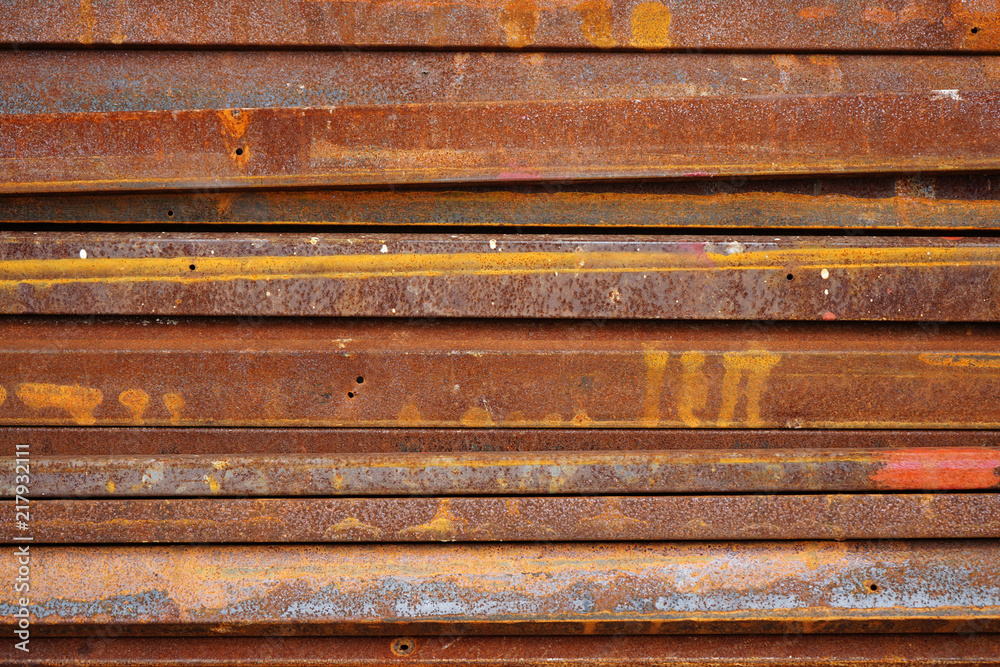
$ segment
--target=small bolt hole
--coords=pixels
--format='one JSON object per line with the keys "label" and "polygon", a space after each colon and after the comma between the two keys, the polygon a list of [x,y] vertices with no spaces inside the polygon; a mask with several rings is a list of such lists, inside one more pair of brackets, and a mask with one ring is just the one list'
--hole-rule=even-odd
{"label": "small bolt hole", "polygon": [[868,581],[864,581],[863,585],[869,592],[876,593],[879,591],[879,586],[874,582]]}
{"label": "small bolt hole", "polygon": [[167,212],[167,216],[169,217],[173,217],[174,215],[174,214],[173,210],[168,210]]}
{"label": "small bolt hole", "polygon": [[978,27],[974,27],[969,31],[973,34],[977,34],[979,32],[980,28]]}
{"label": "small bolt hole", "polygon": [[354,398],[355,394],[352,392],[348,392],[347,395],[350,398]]}
{"label": "small bolt hole", "polygon": [[238,148],[235,150],[235,154],[238,156],[242,156],[244,152],[243,148]]}
{"label": "small bolt hole", "polygon": [[364,382],[364,378],[362,376],[358,376],[356,379],[356,381],[358,384],[362,384]]}
{"label": "small bolt hole", "polygon": [[188,266],[191,271],[195,271],[196,270],[196,266],[195,264],[192,264]]}
{"label": "small bolt hole", "polygon": [[788,275],[787,273],[786,279],[790,281],[794,279],[794,275],[790,273]]}
{"label": "small bolt hole", "polygon": [[396,639],[391,646],[391,651],[397,655],[407,655],[413,652],[415,648],[415,642],[411,639]]}

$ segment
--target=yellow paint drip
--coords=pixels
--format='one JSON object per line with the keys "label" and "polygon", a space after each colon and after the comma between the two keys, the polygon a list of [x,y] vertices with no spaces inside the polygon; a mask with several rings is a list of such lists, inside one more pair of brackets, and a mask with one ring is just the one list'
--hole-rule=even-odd
{"label": "yellow paint drip", "polygon": [[323,535],[325,539],[340,537],[347,533],[360,533],[368,537],[381,537],[382,530],[374,526],[362,522],[355,517],[349,517],[327,528]]}
{"label": "yellow paint drip", "polygon": [[660,2],[653,1],[639,4],[633,8],[630,19],[632,36],[632,45],[641,48],[659,49],[671,46],[670,30],[671,20],[671,14],[667,6]]}
{"label": "yellow paint drip", "polygon": [[114,481],[110,480],[109,480],[106,485],[107,491],[110,493],[114,493],[116,488]]}
{"label": "yellow paint drip", "polygon": [[536,30],[539,22],[539,10],[535,0],[507,0],[500,12],[500,25],[504,32],[507,45],[513,48],[521,48],[534,43]]}
{"label": "yellow paint drip", "polygon": [[722,402],[717,423],[720,427],[730,426],[733,421],[739,396],[738,388],[743,376],[747,376],[745,389],[746,399],[746,412],[745,425],[749,427],[762,425],[760,417],[760,401],[770,370],[782,359],[779,355],[765,351],[748,351],[750,352],[727,353],[722,356],[725,369],[722,386]]}
{"label": "yellow paint drip", "polygon": [[163,395],[163,401],[171,416],[170,418],[172,422],[176,423],[180,421],[181,419],[182,412],[185,406],[185,401],[178,393],[168,393]]}
{"label": "yellow paint drip", "polygon": [[488,411],[483,408],[474,406],[465,411],[459,422],[464,426],[476,427],[493,425],[493,421]]}
{"label": "yellow paint drip", "polygon": [[131,411],[134,423],[141,424],[143,421],[143,416],[145,411],[148,407],[150,399],[148,394],[140,389],[129,389],[122,392],[119,396],[119,402]]}
{"label": "yellow paint drip", "polygon": [[590,44],[599,48],[611,48],[618,45],[612,34],[613,20],[612,8],[607,0],[586,0],[577,5],[575,9],[580,18],[582,35]]}
{"label": "yellow paint drip", "polygon": [[707,402],[708,394],[708,384],[707,379],[701,371],[705,358],[704,352],[688,351],[681,355],[680,360],[682,371],[681,383],[682,389],[678,407],[679,416],[686,426],[695,427],[701,425],[701,420],[695,415],[695,411],[704,408]]}
{"label": "yellow paint drip", "polygon": [[218,494],[220,491],[220,485],[218,481],[214,475],[205,475],[204,478],[205,483],[209,486],[209,489],[212,494]]}
{"label": "yellow paint drip", "polygon": [[41,410],[51,408],[59,409],[67,412],[74,422],[81,425],[91,425],[97,422],[92,412],[102,403],[103,395],[100,390],[74,385],[65,385],[30,383],[25,383],[18,386],[16,394],[25,405],[34,410]]}
{"label": "yellow paint drip", "polygon": [[0,405],[2,405],[6,401],[7,395],[6,389],[2,386],[0,386]]}
{"label": "yellow paint drip", "polygon": [[454,540],[453,534],[456,519],[451,512],[449,499],[442,499],[433,518],[428,523],[410,527],[401,531],[400,535],[411,535],[422,538],[436,538],[442,541]]}
{"label": "yellow paint drip", "polygon": [[667,362],[669,358],[669,353],[647,349],[644,353],[644,360],[646,368],[646,385],[642,420],[644,424],[655,425],[660,419],[660,404],[664,378]]}

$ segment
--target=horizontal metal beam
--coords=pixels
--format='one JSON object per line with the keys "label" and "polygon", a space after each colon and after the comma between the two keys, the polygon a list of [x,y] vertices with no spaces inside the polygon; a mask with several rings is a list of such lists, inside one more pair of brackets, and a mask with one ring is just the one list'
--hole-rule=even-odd
{"label": "horizontal metal beam", "polygon": [[[691,496],[614,496],[584,497],[303,499],[297,498],[114,500],[31,500],[30,534],[34,544],[138,543],[445,542],[729,540],[860,540],[946,538],[1000,538],[1000,494],[934,494]],[[19,544],[13,538],[28,535],[9,522],[0,527],[0,543]]]}
{"label": "horizontal metal beam", "polygon": [[746,6],[726,2],[696,3],[626,2],[622,0],[598,0],[573,4],[547,0],[520,2],[462,3],[456,0],[432,4],[411,0],[395,0],[361,8],[343,0],[316,5],[298,0],[257,0],[189,2],[144,0],[123,5],[101,0],[80,4],[66,0],[49,0],[14,6],[0,32],[0,42],[24,45],[166,45],[483,48],[716,49],[958,51],[998,51],[998,18],[991,6],[980,3],[927,0],[917,5],[898,0],[872,5],[856,0],[817,5],[804,0],[765,0]]}
{"label": "horizontal metal beam", "polygon": [[694,237],[610,236],[582,237],[390,234],[386,235],[162,234],[11,232],[0,235],[0,313],[57,314],[424,317],[584,318],[1000,321],[1000,309],[992,286],[1000,282],[1000,244],[994,239],[883,238],[860,241],[853,237]]}
{"label": "horizontal metal beam", "polygon": [[31,646],[31,651],[16,663],[27,667],[245,667],[382,667],[393,664],[448,667],[543,667],[552,664],[601,667],[665,666],[676,667],[769,667],[778,664],[800,667],[899,667],[906,664],[921,667],[968,667],[1000,664],[1000,636],[983,633],[956,635],[936,634],[768,635],[618,636],[549,636],[485,637],[453,635],[440,637],[271,637],[153,638],[111,637],[112,627],[103,636],[84,638],[48,638]]}
{"label": "horizontal metal beam", "polygon": [[264,191],[31,196],[27,195],[0,195],[0,221],[10,223],[189,224],[268,224],[485,227],[503,229],[578,227],[670,229],[698,228],[769,229],[922,229],[971,231],[1000,229],[1000,179],[983,176],[930,175],[902,177],[799,179],[777,180],[667,181],[639,184],[550,184],[466,189]]}
{"label": "horizontal metal beam", "polygon": [[737,97],[659,97],[556,101],[540,99],[480,103],[463,101],[351,107],[117,112],[0,116],[0,193],[370,185],[384,184],[636,178],[684,178],[969,171],[1000,171],[1000,146],[988,141],[1000,110],[1000,93],[992,90],[930,90],[897,94],[754,94]]}
{"label": "horizontal metal beam", "polygon": [[[336,496],[349,497],[384,496],[692,493],[841,492],[936,490],[980,490],[1000,488],[1000,447],[947,449],[869,450],[845,449],[817,450],[687,450],[634,452],[476,453],[332,455],[99,457],[32,457],[30,491],[33,498],[191,497]],[[12,498],[18,485],[14,457],[0,457],[0,494]]]}
{"label": "horizontal metal beam", "polygon": [[736,429],[560,428],[347,428],[325,429],[301,428],[165,428],[134,426],[130,427],[32,427],[0,426],[0,455],[11,456],[20,451],[22,455],[70,457],[93,455],[137,456],[192,455],[225,456],[229,455],[334,454],[431,452],[494,452],[627,451],[711,449],[880,449],[1000,447],[1000,432],[989,430],[892,430]]}
{"label": "horizontal metal beam", "polygon": [[1000,383],[996,328],[983,325],[893,325],[630,322],[352,320],[324,319],[98,319],[8,318],[0,321],[0,363],[4,401],[0,405],[1,425],[474,427],[995,428],[1000,424],[1000,405],[985,400]]}
{"label": "horizontal metal beam", "polygon": [[[937,541],[892,542],[700,542],[624,544],[390,545],[337,545],[33,547],[30,619],[32,636],[89,634],[112,624],[126,634],[536,634],[865,632],[996,632],[1000,627],[1000,546],[997,540]],[[16,625],[17,593],[9,586],[0,593],[0,627]],[[0,561],[0,573],[7,582],[17,579],[17,559]]]}

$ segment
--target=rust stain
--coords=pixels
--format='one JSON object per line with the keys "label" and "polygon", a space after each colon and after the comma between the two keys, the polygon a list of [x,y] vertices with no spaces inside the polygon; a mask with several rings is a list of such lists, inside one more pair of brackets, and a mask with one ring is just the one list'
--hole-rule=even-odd
{"label": "rust stain", "polygon": [[539,21],[539,9],[535,0],[507,0],[500,12],[500,23],[505,35],[507,46],[514,48],[522,48],[532,44],[535,39],[535,34]]}
{"label": "rust stain", "polygon": [[148,394],[140,389],[128,389],[119,394],[119,402],[131,411],[134,423],[141,424],[143,421],[143,416],[145,411],[148,407],[150,399]]}
{"label": "rust stain", "polygon": [[811,6],[800,9],[799,14],[800,18],[807,20],[820,20],[832,17],[836,15],[836,10],[833,6],[827,5],[820,6]]}
{"label": "rust stain", "polygon": [[56,408],[66,411],[77,424],[84,425],[90,425],[97,422],[92,412],[102,403],[103,395],[100,390],[74,385],[63,385],[32,383],[25,383],[18,386],[16,393],[20,400],[31,409],[38,410],[49,408]]}
{"label": "rust stain", "polygon": [[415,403],[413,402],[409,402],[400,410],[397,416],[397,421],[401,424],[408,424],[413,425],[423,423],[423,419]]}
{"label": "rust stain", "polygon": [[670,28],[671,22],[671,13],[667,6],[660,2],[654,1],[638,4],[633,8],[630,19],[633,46],[644,48],[665,48],[671,46]]}
{"label": "rust stain", "polygon": [[752,428],[762,424],[760,417],[760,401],[770,370],[782,359],[779,355],[761,350],[757,351],[727,353],[723,355],[724,373],[721,392],[722,396],[722,403],[717,423],[719,427],[728,426],[733,423],[736,407],[740,397],[739,386],[744,374],[748,375],[745,387],[746,415],[745,424]]}
{"label": "rust stain", "polygon": [[670,353],[646,349],[644,353],[644,358],[646,369],[646,388],[642,421],[646,424],[657,424],[660,420],[660,404],[666,367]]}
{"label": "rust stain", "polygon": [[226,146],[231,160],[241,169],[245,168],[249,160],[251,148],[243,139],[249,126],[251,113],[235,110],[221,110],[215,113],[221,122],[223,135],[226,139]]}
{"label": "rust stain", "polygon": [[682,354],[680,360],[682,368],[682,375],[681,379],[682,389],[678,409],[680,418],[687,426],[696,427],[700,425],[701,421],[694,413],[706,406],[708,395],[708,384],[707,379],[701,370],[706,357],[702,352],[690,351]]}
{"label": "rust stain", "polygon": [[171,416],[170,418],[172,422],[176,423],[181,420],[181,414],[185,406],[185,401],[178,393],[168,393],[163,395],[163,401]]}
{"label": "rust stain", "polygon": [[618,42],[613,38],[613,15],[611,7],[607,0],[586,0],[575,6],[575,10],[580,17],[581,25],[581,32],[584,37],[591,45],[601,48],[611,48],[617,46]]}
{"label": "rust stain", "polygon": [[928,449],[918,451],[888,451],[880,455],[885,465],[870,478],[880,488],[914,490],[939,489],[943,490],[960,489],[964,490],[996,487],[1000,476],[1000,454],[995,450],[973,448],[955,449]]}
{"label": "rust stain", "polygon": [[325,531],[323,536],[325,540],[333,540],[351,534],[358,534],[368,537],[378,538],[382,536],[383,531],[378,527],[365,523],[354,517],[348,517],[331,526]]}
{"label": "rust stain", "polygon": [[465,523],[457,519],[451,512],[451,500],[447,499],[441,499],[434,517],[427,523],[407,528],[400,532],[401,536],[410,535],[421,538],[436,539],[442,541],[454,541],[453,535],[456,528],[456,522]]}

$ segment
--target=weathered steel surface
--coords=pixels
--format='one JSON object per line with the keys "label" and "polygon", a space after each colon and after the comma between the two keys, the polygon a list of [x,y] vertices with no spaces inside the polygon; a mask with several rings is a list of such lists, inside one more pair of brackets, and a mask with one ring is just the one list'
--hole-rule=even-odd
{"label": "weathered steel surface", "polygon": [[431,667],[544,667],[552,664],[603,667],[663,666],[678,667],[719,667],[787,665],[797,667],[899,667],[906,666],[963,667],[1000,665],[1000,636],[984,633],[955,635],[939,634],[758,635],[590,636],[539,636],[497,637],[448,635],[440,637],[269,637],[160,638],[119,637],[113,628],[103,635],[85,638],[46,638],[16,662],[25,667],[374,667],[397,664]]}
{"label": "weathered steel surface", "polygon": [[[109,624],[128,634],[456,634],[564,634],[772,632],[968,632],[996,632],[1000,627],[1000,546],[997,540],[892,542],[741,542],[415,545],[33,547],[32,578],[31,637],[91,632]],[[0,625],[14,625],[17,595],[10,586],[0,594]],[[16,579],[16,558],[0,562],[0,573],[8,582]]]}
{"label": "weathered steel surface", "polygon": [[745,4],[713,0],[709,2],[635,2],[624,0],[585,0],[577,2],[550,0],[480,2],[399,0],[361,6],[342,0],[319,4],[300,0],[256,0],[193,2],[182,0],[140,0],[125,4],[102,0],[80,4],[66,0],[13,3],[0,32],[0,42],[18,44],[99,45],[147,45],[321,46],[435,48],[726,49],[918,51],[923,50],[1000,51],[1000,15],[992,3],[969,0],[928,0],[918,3],[895,0],[875,4],[854,0],[823,4],[805,0],[768,0]]}
{"label": "weathered steel surface", "polygon": [[[940,494],[685,496],[518,497],[514,498],[216,499],[106,500],[40,500],[31,502],[31,533],[34,544],[130,543],[425,542],[736,540],[971,538],[1000,538],[1000,494]],[[0,526],[0,542],[15,544],[12,537],[25,535],[10,522]]]}
{"label": "weathered steel surface", "polygon": [[1000,405],[982,398],[1000,392],[1000,356],[997,352],[997,328],[985,325],[892,325],[630,322],[336,320],[318,318],[229,320],[165,318],[142,320],[7,318],[0,322],[0,384],[3,388],[0,423],[10,425],[535,427],[996,428],[1000,423]]}
{"label": "weathered steel surface", "polygon": [[1000,279],[1000,247],[994,238],[969,239],[814,237],[767,238],[734,236],[674,237],[668,240],[653,236],[423,235],[324,235],[179,233],[138,235],[119,233],[8,232],[0,235],[0,312],[24,314],[221,315],[312,315],[331,316],[715,319],[798,319],[1000,321],[1000,302],[993,298]]}
{"label": "weathered steel surface", "polygon": [[988,140],[996,112],[997,58],[647,54],[344,53],[120,52],[10,52],[1,59],[0,174],[5,192],[151,188],[469,181],[762,174],[941,171],[1000,168],[995,143]]}
{"label": "weathered steel surface", "polygon": [[863,230],[892,229],[989,230],[1000,228],[1000,180],[993,175],[947,176],[924,175],[903,177],[766,180],[677,181],[631,184],[551,184],[448,190],[269,191],[31,196],[27,195],[0,196],[0,221],[11,223],[110,223],[135,225],[154,224],[324,224],[382,226],[432,226],[509,228],[586,227],[625,228],[840,229]]}
{"label": "weathered steel surface", "polygon": [[[0,113],[7,115],[217,110],[219,127],[235,142],[253,121],[233,116],[233,110],[343,107],[367,111],[415,105],[423,114],[430,110],[426,105],[480,105],[617,101],[630,103],[629,115],[636,113],[637,101],[710,99],[734,110],[763,95],[771,105],[786,97],[817,103],[829,97],[886,97],[916,95],[935,99],[960,110],[975,104],[965,93],[995,91],[1000,73],[1000,57],[749,54],[643,54],[394,52],[153,50],[98,50],[0,51]],[[814,139],[845,138],[844,129],[829,125]],[[521,133],[545,129],[533,118],[522,118],[518,128]],[[474,114],[459,125],[474,127],[480,118]],[[916,127],[899,129],[903,136],[919,134]],[[618,126],[626,127],[631,117],[618,118]],[[700,132],[694,117],[685,123]],[[606,132],[611,128],[600,126],[594,132]],[[890,128],[901,121],[890,117]],[[154,144],[161,138],[143,137]],[[560,112],[556,104],[549,115]]]}
{"label": "weathered steel surface", "polygon": [[[223,496],[382,496],[691,493],[834,492],[993,489],[1000,487],[1000,448],[974,448],[875,450],[842,449],[818,450],[765,449],[750,451],[690,450],[623,452],[408,454],[329,455],[101,457],[31,458],[31,494],[33,498]],[[0,458],[0,494],[13,498],[17,486],[14,457]]]}
{"label": "weathered steel surface", "polygon": [[1000,447],[1000,432],[988,430],[870,430],[678,429],[610,428],[585,430],[569,428],[526,429],[522,428],[347,428],[325,429],[301,428],[154,428],[135,426],[127,428],[87,427],[20,427],[0,426],[0,455],[14,455],[19,444],[34,457],[100,455],[135,456],[194,455],[224,456],[228,455],[335,454],[427,452],[495,452],[632,451],[702,449],[730,450],[783,448],[804,449],[874,449]]}

